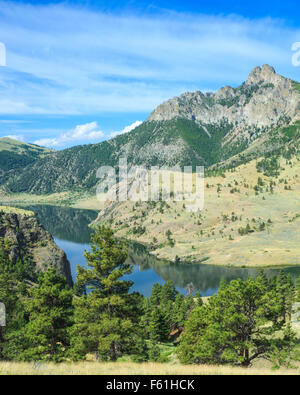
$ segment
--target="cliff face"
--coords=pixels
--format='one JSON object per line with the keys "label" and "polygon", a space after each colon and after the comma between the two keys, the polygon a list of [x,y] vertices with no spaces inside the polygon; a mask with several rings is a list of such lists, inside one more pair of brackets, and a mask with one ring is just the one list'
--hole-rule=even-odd
{"label": "cliff face", "polygon": [[277,124],[282,116],[289,117],[292,121],[299,118],[300,100],[299,91],[296,90],[292,81],[277,74],[273,68],[267,64],[262,67],[256,67],[250,74],[247,81],[238,88],[224,87],[215,93],[189,92],[174,98],[158,106],[151,114],[148,121],[164,121],[179,117],[192,120],[198,123],[202,123],[206,124],[217,123],[225,119],[228,123],[236,125],[248,125],[260,127],[267,127]]}
{"label": "cliff face", "polygon": [[59,248],[55,243],[52,236],[48,233],[38,221],[32,212],[16,209],[13,213],[11,208],[8,213],[0,208],[0,237],[2,244],[9,254],[10,259],[14,262],[18,260],[23,261],[25,257],[31,260],[34,264],[37,272],[45,270],[50,267],[56,267],[57,273],[64,276],[70,286],[73,284],[69,262],[64,251]]}

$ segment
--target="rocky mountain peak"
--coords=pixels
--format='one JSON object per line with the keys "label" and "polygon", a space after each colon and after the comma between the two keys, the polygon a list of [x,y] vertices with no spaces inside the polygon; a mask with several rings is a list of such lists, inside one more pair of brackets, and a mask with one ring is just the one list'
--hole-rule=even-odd
{"label": "rocky mountain peak", "polygon": [[257,67],[253,69],[249,75],[247,82],[249,84],[256,84],[261,82],[272,83],[276,78],[278,76],[274,68],[266,64],[261,67]]}
{"label": "rocky mountain peak", "polygon": [[262,127],[269,127],[276,124],[283,116],[288,117],[292,120],[299,114],[300,99],[299,94],[293,86],[291,80],[276,73],[274,68],[266,64],[261,67],[257,67],[252,70],[247,81],[237,88],[226,86],[220,89],[215,94],[204,95],[199,91],[192,93],[186,93],[163,103],[154,110],[149,116],[148,121],[164,121],[178,118],[182,118],[194,121],[199,125],[208,124],[218,124],[224,120],[230,124],[255,126]]}

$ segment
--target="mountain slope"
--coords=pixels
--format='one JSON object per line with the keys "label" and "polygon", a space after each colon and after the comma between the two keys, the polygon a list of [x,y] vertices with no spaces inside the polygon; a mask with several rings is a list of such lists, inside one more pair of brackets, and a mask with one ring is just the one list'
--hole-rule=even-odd
{"label": "mountain slope", "polygon": [[226,166],[237,165],[271,151],[286,150],[297,151],[299,142],[300,98],[300,85],[275,73],[272,67],[265,65],[261,68],[257,67],[251,72],[247,81],[237,88],[225,87],[214,93],[187,93],[163,103],[153,111],[148,120],[131,132],[102,143],[75,147],[47,155],[27,165],[22,172],[12,172],[4,186],[6,191],[12,193],[22,192],[40,194],[47,194],[68,191],[94,191],[97,183],[96,172],[99,167],[104,165],[117,166],[119,158],[126,156],[129,163],[150,166],[154,165],[163,166],[185,165]]}
{"label": "mountain slope", "polygon": [[10,175],[10,171],[18,171],[24,168],[29,165],[33,164],[36,160],[45,156],[54,151],[52,150],[38,146],[33,144],[29,144],[15,140],[10,138],[5,137],[0,139],[0,184],[2,184],[8,180]]}
{"label": "mountain slope", "polygon": [[42,157],[54,151],[52,150],[32,144],[29,144],[22,142],[9,138],[3,137],[5,138],[0,138],[0,168],[3,170],[9,170],[17,168],[24,167],[37,159]]}
{"label": "mountain slope", "polygon": [[186,208],[188,201],[180,202],[172,200],[153,202],[137,202],[129,201],[107,204],[104,210],[100,211],[96,224],[105,223],[114,229],[117,236],[145,244],[155,256],[175,262],[196,262],[205,264],[255,267],[256,266],[291,266],[300,264],[300,184],[299,180],[300,164],[300,156],[295,155],[288,159],[281,157],[273,157],[260,160],[253,160],[236,168],[205,179],[204,208],[201,212],[189,212]]}

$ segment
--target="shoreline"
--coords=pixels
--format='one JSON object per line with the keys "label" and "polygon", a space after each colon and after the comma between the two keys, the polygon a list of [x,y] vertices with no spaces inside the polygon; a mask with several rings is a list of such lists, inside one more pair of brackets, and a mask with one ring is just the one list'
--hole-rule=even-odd
{"label": "shoreline", "polygon": [[[13,207],[15,203],[17,206],[39,205],[47,205],[59,207],[64,207],[76,210],[100,211],[101,208],[95,197],[87,196],[73,194],[73,198],[71,202],[69,193],[64,193],[62,194],[34,196],[34,198],[29,199],[29,194],[0,196],[0,205],[7,205]],[[276,269],[300,266],[300,262],[290,263],[259,264],[253,263],[229,264],[225,263],[211,262],[213,258],[208,256],[203,257],[203,255],[198,257],[195,255],[189,258],[189,252],[184,253],[186,254],[181,255],[178,264],[190,265],[199,264],[218,267],[238,269],[261,269],[278,268]],[[154,257],[159,261],[163,261],[168,264],[172,264],[176,263],[175,259],[172,259],[172,255],[163,249],[158,250],[158,252],[152,250],[150,242],[127,238],[121,235],[119,237],[129,243],[143,246],[148,254]],[[92,223],[89,225],[93,228],[96,224]]]}

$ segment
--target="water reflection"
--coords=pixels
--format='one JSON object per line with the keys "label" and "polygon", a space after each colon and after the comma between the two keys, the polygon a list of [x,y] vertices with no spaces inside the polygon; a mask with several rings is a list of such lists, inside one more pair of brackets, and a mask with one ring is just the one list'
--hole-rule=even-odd
{"label": "water reflection", "polygon": [[91,210],[75,209],[67,207],[62,207],[47,205],[32,205],[30,206],[26,206],[26,209],[34,211],[39,221],[45,228],[54,237],[58,239],[80,244],[88,244],[90,241],[90,237],[92,230],[88,225],[97,218],[97,211]]}
{"label": "water reflection", "polygon": [[[129,276],[134,282],[133,289],[144,294],[144,295],[149,296],[154,283],[159,281],[162,285],[166,280],[172,280],[181,293],[187,293],[186,288],[188,284],[192,283],[195,290],[200,291],[203,296],[210,296],[216,292],[221,278],[224,277],[229,281],[236,278],[246,279],[249,275],[255,277],[258,271],[255,269],[224,267],[200,264],[176,264],[156,259],[154,256],[148,253],[145,247],[139,244],[134,243],[129,245],[129,261],[135,265],[133,273]],[[65,251],[70,262],[73,279],[76,279],[76,266],[86,264],[83,254],[85,249],[89,249],[90,236],[92,231],[88,226],[97,216],[97,211],[85,210],[43,205],[34,205],[23,207],[35,212],[40,222],[53,236],[57,244]],[[292,275],[294,279],[300,275],[300,266],[285,268],[284,270]],[[268,277],[272,277],[278,273],[279,269],[266,269],[265,271]]]}
{"label": "water reflection", "polygon": [[[154,256],[150,255],[142,245],[131,245],[130,252],[130,256],[131,262],[137,264],[141,272],[151,269],[156,273],[159,278],[165,281],[172,280],[180,291],[187,292],[186,288],[191,282],[196,290],[200,291],[203,296],[209,296],[213,294],[217,291],[221,278],[223,277],[228,281],[238,278],[247,279],[249,276],[256,277],[258,273],[258,269],[225,267],[201,264],[166,263],[166,262],[157,260]],[[284,271],[292,276],[294,280],[300,276],[300,266],[298,267],[288,267],[284,268]],[[267,277],[271,278],[276,275],[277,275],[280,269],[267,268],[265,271]]]}

